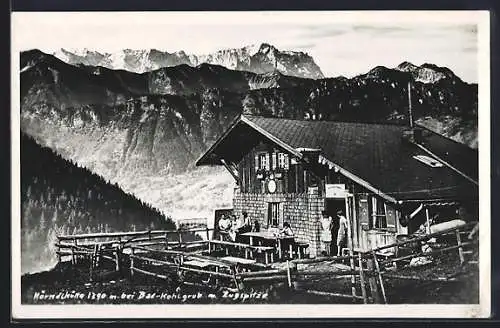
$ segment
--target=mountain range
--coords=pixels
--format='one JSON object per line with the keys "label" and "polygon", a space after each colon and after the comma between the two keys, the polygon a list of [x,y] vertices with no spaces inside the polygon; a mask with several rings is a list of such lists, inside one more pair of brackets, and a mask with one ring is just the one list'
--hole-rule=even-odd
{"label": "mountain range", "polygon": [[464,82],[449,69],[429,64],[419,66],[405,62],[394,68],[378,66],[366,73],[352,78],[302,78],[286,75],[278,71],[259,73],[231,69],[219,65],[203,64],[193,67],[186,64],[160,68],[142,73],[111,69],[97,65],[71,65],[49,54],[36,50],[21,52],[21,130],[68,159],[81,165],[167,213],[212,216],[214,208],[231,206],[231,176],[219,168],[194,168],[194,160],[212,144],[236,116],[242,113],[292,118],[376,122],[383,121],[408,122],[408,82],[411,83],[412,110],[415,121],[472,147],[477,147],[477,85]]}
{"label": "mountain range", "polygon": [[166,67],[176,66],[184,64],[194,67],[204,63],[223,66],[229,69],[247,71],[257,73],[266,73],[278,71],[286,75],[316,79],[325,77],[311,56],[303,52],[289,51],[281,51],[269,44],[263,43],[259,45],[251,45],[236,49],[226,49],[203,55],[187,54],[181,51],[171,53],[155,49],[143,50],[126,49],[111,53],[103,53],[87,49],[77,50],[68,50],[62,48],[52,53],[58,58],[70,64],[76,65],[81,64],[89,66],[100,66],[112,69],[120,69],[138,73],[142,73]]}

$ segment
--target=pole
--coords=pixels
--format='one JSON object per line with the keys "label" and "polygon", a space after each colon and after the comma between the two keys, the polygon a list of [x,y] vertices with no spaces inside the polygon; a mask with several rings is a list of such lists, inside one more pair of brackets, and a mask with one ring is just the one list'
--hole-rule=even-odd
{"label": "pole", "polygon": [[412,109],[411,91],[411,83],[412,82],[408,81],[408,94],[409,112],[409,118],[410,128],[413,128],[413,124]]}
{"label": "pole", "polygon": [[[348,207],[349,199],[347,196],[345,199],[345,203],[348,226],[347,225],[348,230],[349,246],[349,253],[350,257],[349,259],[352,272],[353,271],[355,271],[354,257],[354,248],[352,234],[351,223],[352,215],[350,215],[349,206]],[[356,279],[354,274],[352,275],[351,276],[351,291],[353,299],[353,301],[356,301],[357,297],[356,296],[356,289],[355,285]]]}

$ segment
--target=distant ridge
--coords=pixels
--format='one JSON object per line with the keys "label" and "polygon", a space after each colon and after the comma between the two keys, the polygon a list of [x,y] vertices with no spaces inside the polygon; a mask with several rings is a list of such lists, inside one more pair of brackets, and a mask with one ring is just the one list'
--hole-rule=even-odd
{"label": "distant ridge", "polygon": [[183,51],[173,52],[162,51],[154,49],[140,50],[126,49],[111,53],[103,53],[87,49],[66,50],[62,48],[52,54],[71,65],[79,65],[100,66],[112,69],[122,69],[137,73],[143,73],[161,68],[186,64],[193,67],[205,63],[224,66],[229,69],[247,71],[255,73],[266,73],[276,70],[286,75],[307,78],[317,79],[325,77],[312,57],[303,52],[291,51],[281,51],[269,44],[263,43],[259,45],[252,45],[234,49],[224,49],[205,55],[187,54]]}

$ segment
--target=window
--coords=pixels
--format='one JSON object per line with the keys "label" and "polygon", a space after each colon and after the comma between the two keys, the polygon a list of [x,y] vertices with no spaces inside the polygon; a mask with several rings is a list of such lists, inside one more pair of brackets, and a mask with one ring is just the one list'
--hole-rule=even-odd
{"label": "window", "polygon": [[270,170],[270,166],[269,153],[262,153],[260,154],[259,155],[259,169],[264,170]]}
{"label": "window", "polygon": [[277,159],[276,157],[277,155],[274,151],[272,154],[272,165],[271,165],[273,170],[275,170],[277,166]]}
{"label": "window", "polygon": [[370,208],[370,216],[372,220],[371,223],[371,227],[377,229],[386,229],[387,227],[386,209],[385,204],[382,200],[378,199],[375,197],[371,197]]}
{"label": "window", "polygon": [[429,166],[434,168],[439,167],[443,167],[443,164],[437,160],[428,156],[422,155],[414,155],[413,158]]}
{"label": "window", "polygon": [[278,227],[280,222],[280,216],[279,211],[280,207],[280,203],[269,203],[268,206],[268,216],[267,221],[268,227]]}
{"label": "window", "polygon": [[283,169],[288,170],[289,168],[289,159],[288,154],[284,153],[278,153],[278,167]]}

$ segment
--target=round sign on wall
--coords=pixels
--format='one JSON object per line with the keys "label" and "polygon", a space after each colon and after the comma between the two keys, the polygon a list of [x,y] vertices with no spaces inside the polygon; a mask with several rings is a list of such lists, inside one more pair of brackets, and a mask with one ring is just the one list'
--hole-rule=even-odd
{"label": "round sign on wall", "polygon": [[274,193],[276,190],[276,182],[274,180],[270,180],[268,183],[268,190],[270,193]]}

